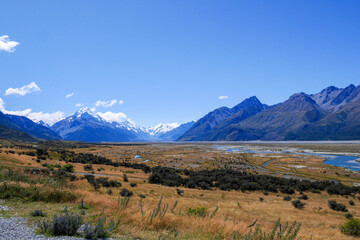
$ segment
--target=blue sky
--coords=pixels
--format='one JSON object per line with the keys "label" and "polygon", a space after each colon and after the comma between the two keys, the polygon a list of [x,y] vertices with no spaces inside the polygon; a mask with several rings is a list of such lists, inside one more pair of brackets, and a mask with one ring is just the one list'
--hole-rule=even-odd
{"label": "blue sky", "polygon": [[[94,108],[97,101],[106,101],[96,107],[96,112],[108,112],[122,119],[126,116],[142,126],[151,126],[161,122],[185,122],[193,120],[220,106],[232,106],[255,94],[265,104],[274,104],[285,100],[292,94],[298,92],[315,93],[330,85],[344,87],[350,84],[360,85],[360,1],[354,1],[197,1],[93,1],[89,0],[47,1],[1,1],[0,16],[0,36],[8,36],[7,40],[19,43],[15,48],[0,51],[1,106],[8,111],[23,111],[27,109],[35,116],[50,119],[62,114],[67,117],[78,109],[77,104]],[[28,94],[19,97],[20,88],[34,82],[39,89],[32,88]],[[5,93],[9,88],[18,89],[12,92]],[[47,115],[56,111],[58,115]],[[218,96],[228,96],[222,100]],[[66,98],[72,92],[73,96]],[[111,100],[116,100],[113,106]]]}

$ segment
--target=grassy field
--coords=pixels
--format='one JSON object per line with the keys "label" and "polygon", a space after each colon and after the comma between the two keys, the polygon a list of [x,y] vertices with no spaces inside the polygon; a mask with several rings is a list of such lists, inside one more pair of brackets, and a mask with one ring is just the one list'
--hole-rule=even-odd
{"label": "grassy field", "polygon": [[[360,217],[360,208],[359,193],[352,196],[329,195],[325,190],[320,193],[305,192],[308,200],[300,200],[306,204],[303,210],[294,208],[292,201],[283,201],[288,194],[257,191],[222,191],[218,189],[206,190],[150,184],[148,180],[151,173],[145,173],[141,170],[123,166],[115,167],[110,165],[92,164],[92,170],[88,171],[84,170],[85,163],[73,163],[75,179],[65,178],[66,183],[50,186],[48,178],[52,176],[32,175],[25,170],[31,168],[47,169],[58,168],[65,165],[68,159],[61,159],[61,150],[73,151],[75,155],[89,153],[119,162],[138,163],[150,159],[143,164],[152,167],[160,165],[178,169],[187,169],[193,171],[229,168],[254,174],[262,174],[283,177],[290,175],[294,177],[321,180],[333,179],[350,186],[360,181],[359,175],[337,167],[325,165],[322,158],[310,156],[275,154],[262,155],[247,153],[231,153],[216,149],[210,144],[108,144],[74,148],[48,147],[47,154],[39,156],[26,156],[25,152],[36,152],[36,146],[1,147],[0,165],[13,170],[21,175],[28,176],[27,180],[7,180],[7,184],[16,183],[26,187],[35,185],[41,188],[58,189],[72,193],[77,197],[75,201],[56,202],[48,201],[27,201],[23,199],[5,199],[5,204],[11,207],[12,211],[0,213],[4,216],[29,216],[30,210],[41,209],[51,215],[62,211],[66,206],[69,211],[80,213],[79,205],[82,198],[87,208],[84,217],[91,222],[102,216],[121,222],[112,235],[124,239],[232,239],[235,233],[242,235],[250,232],[248,226],[255,222],[264,230],[269,232],[279,217],[283,223],[296,221],[303,224],[298,236],[302,239],[354,239],[340,232],[339,225],[346,222],[345,213],[329,209],[328,200],[333,200],[346,205],[350,213],[355,217]],[[97,178],[106,177],[110,180],[121,182],[122,187],[101,187],[95,190],[84,177],[83,173],[92,173]],[[300,148],[341,153],[342,146],[322,144],[319,148],[310,144],[310,148],[303,144]],[[134,194],[126,205],[119,193],[124,187]],[[359,145],[344,147],[344,152],[356,152]],[[204,214],[190,214],[189,208],[202,210]],[[294,146],[274,144],[266,147],[285,148]],[[159,207],[164,213],[151,217],[151,214]],[[298,199],[302,194],[297,191],[291,195],[292,200]],[[264,168],[257,167],[272,159],[272,161]],[[124,182],[124,173],[127,177],[129,182]],[[177,189],[182,190],[183,194],[179,195]],[[137,154],[142,159],[134,159]],[[351,199],[355,205],[348,204]],[[307,168],[298,168],[299,164]]]}

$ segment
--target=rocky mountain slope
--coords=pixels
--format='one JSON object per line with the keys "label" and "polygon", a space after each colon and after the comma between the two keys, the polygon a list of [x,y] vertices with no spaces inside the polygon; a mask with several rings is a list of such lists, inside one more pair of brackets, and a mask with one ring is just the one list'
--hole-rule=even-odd
{"label": "rocky mountain slope", "polygon": [[[360,140],[360,86],[349,85],[348,87],[342,89],[331,86],[318,93],[309,95],[304,93],[293,94],[289,99],[272,107],[269,107],[258,102],[253,97],[252,101],[246,100],[237,106],[242,106],[238,111],[224,107],[220,109],[226,110],[225,114],[218,109],[208,114],[201,119],[187,132],[178,139],[182,141],[208,141],[271,140]],[[222,113],[219,118],[217,115],[218,112]],[[197,131],[196,127],[201,127]]]}

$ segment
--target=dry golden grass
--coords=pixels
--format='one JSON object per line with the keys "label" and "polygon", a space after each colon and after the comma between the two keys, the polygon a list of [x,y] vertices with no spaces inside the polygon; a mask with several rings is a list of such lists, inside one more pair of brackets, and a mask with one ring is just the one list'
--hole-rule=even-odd
{"label": "dry golden grass", "polygon": [[[116,168],[111,166],[93,165],[95,173],[105,175],[114,180],[121,181],[123,187],[117,188],[101,188],[96,192],[84,178],[71,183],[74,187],[74,193],[80,196],[77,203],[68,205],[76,208],[82,197],[86,204],[92,206],[88,211],[88,218],[94,218],[103,212],[108,217],[116,220],[120,219],[121,223],[116,236],[139,237],[146,239],[158,239],[161,234],[169,239],[174,238],[174,232],[178,232],[177,239],[208,239],[221,233],[223,237],[231,238],[234,231],[245,234],[249,231],[248,226],[256,220],[263,230],[270,231],[274,222],[279,218],[284,222],[290,222],[297,221],[303,223],[299,235],[303,239],[354,239],[339,232],[338,226],[346,221],[344,213],[330,210],[328,206],[328,200],[333,199],[348,206],[349,212],[358,218],[360,214],[360,200],[354,199],[355,205],[351,206],[347,203],[350,199],[338,196],[331,196],[324,192],[322,194],[306,193],[310,199],[301,201],[306,202],[305,209],[301,210],[295,209],[290,201],[283,201],[284,194],[271,193],[265,196],[262,192],[221,191],[217,190],[212,191],[204,190],[181,188],[185,192],[184,196],[179,196],[175,188],[145,183],[149,175],[137,170],[122,167]],[[175,163],[183,164],[182,166],[188,168],[190,163],[201,165],[201,169],[218,167],[219,163],[234,161],[243,161],[259,165],[271,159],[271,156],[261,158],[250,155],[222,154],[218,152],[208,151],[208,146],[195,146],[191,145],[161,145],[117,146],[105,145],[89,149],[76,149],[75,152],[88,152],[108,157],[115,161],[121,161],[125,159],[135,162],[134,155],[141,155],[143,159],[151,159],[150,166],[159,164],[171,166]],[[333,171],[338,171],[327,165],[317,158],[307,158],[301,159],[284,156],[269,164],[268,168],[270,172],[285,171],[281,167],[298,164],[302,165],[306,164],[327,169],[329,176],[333,177]],[[48,160],[37,163],[29,156],[13,154],[5,154],[3,151],[0,155],[0,165],[23,167],[31,163],[31,167],[42,167],[42,163],[47,163],[64,165],[64,161]],[[169,204],[169,209],[163,218],[157,217],[151,222],[147,220],[150,213],[155,209],[161,197],[163,197],[162,204]],[[188,208],[205,207],[210,215],[218,206],[218,210],[213,219],[209,216],[203,218],[187,215]],[[21,211],[27,211],[35,207],[50,208],[50,212],[57,212],[63,205],[29,203],[21,205]],[[127,188],[135,193],[126,208],[122,208],[119,202],[121,188]],[[288,171],[300,176],[315,176],[322,173],[315,171],[307,171],[290,167]],[[84,174],[84,164],[75,163],[75,172]],[[141,214],[139,193],[147,197],[142,201],[144,215]],[[125,172],[129,179],[129,183],[123,182],[122,177]],[[352,183],[355,179],[343,177],[348,184]],[[173,213],[170,210],[178,200],[178,204]],[[137,187],[130,187],[131,182],[137,183]],[[297,199],[301,194],[292,195],[293,199]],[[107,189],[112,189],[112,195],[107,194]],[[264,197],[264,202],[258,199]],[[105,170],[97,171],[101,167]],[[324,178],[324,175],[317,178]]]}

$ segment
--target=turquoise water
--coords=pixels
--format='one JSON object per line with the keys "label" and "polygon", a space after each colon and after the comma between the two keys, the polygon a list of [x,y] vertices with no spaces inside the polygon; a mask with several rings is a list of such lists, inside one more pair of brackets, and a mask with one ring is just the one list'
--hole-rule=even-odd
{"label": "turquoise water", "polygon": [[[249,151],[247,147],[231,148],[230,148],[226,146],[220,146],[214,146],[214,148],[221,149],[222,149],[228,152],[250,153],[261,154],[286,154],[307,155],[313,155],[320,156],[326,158],[324,162],[325,164],[330,165],[341,167],[357,171],[360,171],[360,162],[357,162],[358,157],[354,156],[335,155],[325,154],[310,153],[302,152],[298,152],[276,151],[272,151],[268,150],[262,151],[256,151],[250,150]],[[267,165],[272,161],[268,161],[261,167],[266,167],[265,164]]]}
{"label": "turquoise water", "polygon": [[341,167],[351,169],[356,171],[360,171],[360,163],[355,160],[359,158],[358,157],[352,156],[334,155],[321,155],[323,156],[327,159],[323,162],[326,164]]}

